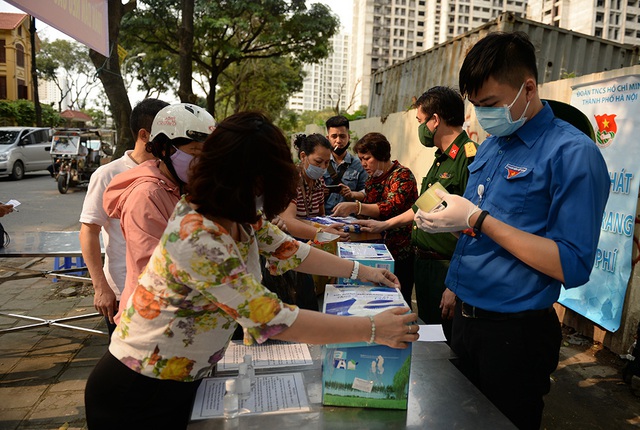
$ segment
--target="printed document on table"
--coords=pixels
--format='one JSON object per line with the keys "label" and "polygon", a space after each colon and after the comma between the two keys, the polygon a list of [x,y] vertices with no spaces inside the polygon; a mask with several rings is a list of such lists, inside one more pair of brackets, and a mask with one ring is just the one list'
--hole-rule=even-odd
{"label": "printed document on table", "polygon": [[[288,373],[286,374],[258,375],[254,386],[248,399],[239,401],[239,407],[240,415],[249,415],[283,413],[300,412],[306,412],[310,411],[309,403],[306,394],[301,373]],[[225,382],[227,378],[216,378],[204,378],[197,391],[191,416],[191,420],[199,420],[224,416],[223,400],[225,392]]]}
{"label": "printed document on table", "polygon": [[301,366],[313,365],[308,345],[300,343],[293,343],[270,340],[262,344],[247,346],[243,345],[241,341],[231,341],[223,357],[217,364],[217,372],[234,371],[238,371],[239,363],[243,362],[243,358],[245,354],[251,355],[253,363],[254,369]]}

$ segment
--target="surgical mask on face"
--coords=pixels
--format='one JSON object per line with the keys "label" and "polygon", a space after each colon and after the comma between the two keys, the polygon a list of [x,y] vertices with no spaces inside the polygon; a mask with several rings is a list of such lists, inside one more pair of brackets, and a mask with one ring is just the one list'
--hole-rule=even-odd
{"label": "surgical mask on face", "polygon": [[501,107],[475,107],[476,118],[484,130],[491,135],[498,136],[508,136],[516,132],[527,120],[525,114],[531,101],[527,102],[526,106],[520,118],[514,121],[512,118],[510,109],[515,103],[519,97],[523,89],[525,84],[523,83],[518,93],[513,101],[510,105]]}
{"label": "surgical mask on face", "polygon": [[326,170],[318,166],[316,166],[308,162],[308,166],[305,170],[306,175],[311,179],[313,180],[317,180],[319,179],[325,174]]}
{"label": "surgical mask on face", "polygon": [[175,151],[170,157],[173,167],[176,173],[180,180],[187,184],[188,181],[188,174],[190,165],[194,157],[186,152],[182,151],[174,146]]}
{"label": "surgical mask on face", "polygon": [[376,178],[380,176],[385,172],[379,168],[379,164],[378,162],[378,167],[372,174],[373,177]]}
{"label": "surgical mask on face", "polygon": [[418,132],[420,142],[424,147],[430,148],[435,146],[434,139],[435,134],[437,130],[436,127],[433,131],[429,130],[426,124],[429,121],[425,121],[425,122],[419,125]]}

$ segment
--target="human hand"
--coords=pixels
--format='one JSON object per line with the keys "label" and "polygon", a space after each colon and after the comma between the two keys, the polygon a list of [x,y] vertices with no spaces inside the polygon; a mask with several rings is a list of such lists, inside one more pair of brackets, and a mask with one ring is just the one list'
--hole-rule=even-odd
{"label": "human hand", "polygon": [[271,221],[272,225],[273,224],[281,230],[288,233],[287,225],[286,224],[284,220],[280,217],[276,215]]}
{"label": "human hand", "polygon": [[400,288],[400,283],[396,275],[386,269],[370,267],[360,263],[357,279],[366,282],[372,282],[376,284],[383,285],[390,287],[396,288]]}
{"label": "human hand", "polygon": [[340,236],[340,240],[343,241],[349,241],[350,237],[349,233],[342,230],[338,227],[342,224],[333,224],[322,228],[322,231]]}
{"label": "human hand", "polygon": [[470,227],[469,222],[470,217],[475,213],[481,211],[480,208],[465,198],[457,195],[445,193],[439,190],[435,190],[436,195],[445,201],[446,206],[442,211],[428,213],[418,209],[415,215],[414,220],[419,228],[430,233],[443,232],[452,232],[461,231]]}
{"label": "human hand", "polygon": [[348,216],[353,213],[354,214],[358,212],[358,204],[355,202],[341,202],[336,205],[331,216],[340,216],[344,217]]}
{"label": "human hand", "polygon": [[446,288],[442,295],[441,301],[439,306],[442,311],[441,315],[443,320],[449,320],[453,319],[455,306],[456,295],[450,289]]}
{"label": "human hand", "polygon": [[117,302],[115,294],[106,282],[102,283],[94,283],[94,306],[97,312],[108,318],[108,319],[111,324],[115,324],[114,317],[118,309],[117,306]]}
{"label": "human hand", "polygon": [[416,324],[411,324],[418,320],[416,313],[409,313],[411,308],[405,307],[399,308],[395,307],[384,311],[374,316],[374,321],[376,329],[374,341],[377,344],[389,346],[394,348],[403,349],[407,348],[409,342],[416,341],[419,337],[418,331],[420,327]]}
{"label": "human hand", "polygon": [[13,205],[7,204],[0,204],[0,217],[1,217],[9,213],[13,212]]}
{"label": "human hand", "polygon": [[357,222],[361,225],[361,229],[363,232],[378,233],[383,232],[387,230],[386,221],[381,221],[370,219],[364,219]]}
{"label": "human hand", "polygon": [[346,184],[340,183],[340,189],[339,194],[346,198],[353,198],[352,193],[352,191]]}

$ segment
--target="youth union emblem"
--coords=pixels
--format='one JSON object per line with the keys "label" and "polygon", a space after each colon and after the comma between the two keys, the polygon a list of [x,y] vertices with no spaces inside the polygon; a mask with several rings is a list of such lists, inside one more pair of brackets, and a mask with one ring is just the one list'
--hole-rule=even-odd
{"label": "youth union emblem", "polygon": [[604,114],[602,115],[595,115],[596,120],[598,128],[596,135],[596,141],[597,145],[601,147],[605,147],[609,146],[612,142],[617,132],[617,125],[615,121],[616,114]]}

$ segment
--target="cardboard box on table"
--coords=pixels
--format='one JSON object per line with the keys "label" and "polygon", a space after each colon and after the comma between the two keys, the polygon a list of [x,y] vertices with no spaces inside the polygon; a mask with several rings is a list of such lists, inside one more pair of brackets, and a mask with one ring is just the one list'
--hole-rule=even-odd
{"label": "cardboard box on table", "polygon": [[[406,349],[396,349],[382,345],[360,342],[358,343],[336,344],[326,345],[323,349],[322,381],[323,387],[323,404],[328,405],[396,409],[407,409],[411,356],[411,346]],[[391,307],[400,306],[407,306],[399,290],[393,288],[359,285],[327,284],[325,291],[323,313],[351,316],[364,316],[375,315]]]}
{"label": "cardboard box on table", "polygon": [[[338,242],[337,247],[337,255],[342,258],[358,261],[361,265],[365,265],[378,268],[383,268],[394,272],[395,265],[394,260],[386,245],[379,243],[365,243],[343,242]],[[348,278],[338,278],[337,284],[355,284],[372,285],[356,280],[352,280]]]}

